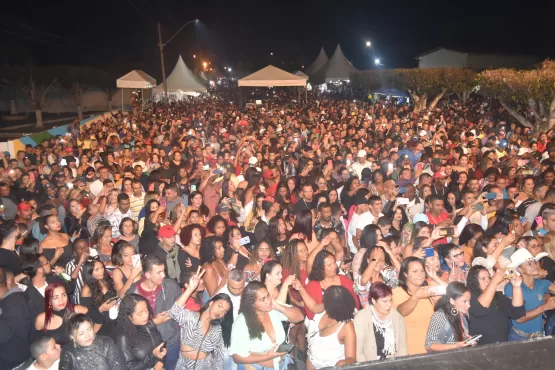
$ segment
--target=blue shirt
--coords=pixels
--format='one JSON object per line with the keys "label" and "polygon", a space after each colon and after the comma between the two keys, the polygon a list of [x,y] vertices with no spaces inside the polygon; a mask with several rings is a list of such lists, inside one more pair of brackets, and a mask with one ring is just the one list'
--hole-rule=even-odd
{"label": "blue shirt", "polygon": [[411,161],[414,167],[418,161],[419,161],[422,154],[422,152],[419,152],[415,154],[414,152],[408,149],[402,149],[398,154],[400,159],[401,157],[402,159],[403,155],[407,155],[408,157]]}
{"label": "blue shirt", "polygon": [[[532,311],[544,303],[544,295],[548,293],[548,288],[553,284],[549,281],[544,279],[536,279],[534,282],[534,289],[531,289],[522,282],[522,290],[526,312]],[[541,314],[539,316],[524,323],[518,323],[514,320],[511,320],[512,324],[516,329],[529,334],[543,331],[543,319]],[[506,284],[504,290],[505,295],[510,298],[512,298],[513,288],[511,284]]]}

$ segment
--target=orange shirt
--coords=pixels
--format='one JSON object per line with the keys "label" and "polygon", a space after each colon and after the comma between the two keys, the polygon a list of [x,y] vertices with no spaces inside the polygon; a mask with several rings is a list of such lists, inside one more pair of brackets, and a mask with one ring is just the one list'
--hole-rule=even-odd
{"label": "orange shirt", "polygon": [[[408,354],[411,355],[427,353],[425,346],[425,341],[430,320],[434,312],[434,306],[430,299],[420,299],[412,313],[404,317],[405,324],[407,335]],[[396,308],[401,304],[408,300],[410,297],[401,286],[393,289],[392,300],[393,304]]]}

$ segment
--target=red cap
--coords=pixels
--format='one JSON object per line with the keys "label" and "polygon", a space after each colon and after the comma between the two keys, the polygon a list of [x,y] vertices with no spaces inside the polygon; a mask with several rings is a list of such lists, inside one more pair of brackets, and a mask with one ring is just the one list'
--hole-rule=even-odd
{"label": "red cap", "polygon": [[172,225],[165,225],[161,227],[158,232],[158,237],[170,238],[176,235],[176,233]]}
{"label": "red cap", "polygon": [[19,203],[17,207],[18,212],[19,211],[23,211],[30,210],[32,208],[29,202],[23,201],[24,202]]}
{"label": "red cap", "polygon": [[66,153],[73,153],[73,148],[69,147],[66,148]]}
{"label": "red cap", "polygon": [[442,179],[448,177],[448,176],[445,172],[441,171],[439,171],[434,174],[433,179]]}
{"label": "red cap", "polygon": [[271,170],[265,170],[263,173],[263,178],[268,179],[273,179],[275,177],[273,171]]}

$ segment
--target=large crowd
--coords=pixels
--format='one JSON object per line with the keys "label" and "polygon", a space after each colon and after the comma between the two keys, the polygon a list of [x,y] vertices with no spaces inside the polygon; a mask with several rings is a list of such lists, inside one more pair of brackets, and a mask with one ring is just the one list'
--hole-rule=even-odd
{"label": "large crowd", "polygon": [[71,124],[66,135],[50,138],[11,157],[8,152],[0,153],[0,369],[125,369],[252,370],[317,369],[510,341],[524,341],[552,334],[555,329],[555,284],[555,144],[553,131],[539,132],[521,126],[496,102],[472,95],[465,103],[449,96],[432,109],[416,113],[410,104],[393,99],[353,100],[357,96],[312,94],[307,103],[296,102],[285,91],[272,94],[261,104],[234,105],[216,91],[210,96],[146,105],[125,114],[119,113],[87,125]]}

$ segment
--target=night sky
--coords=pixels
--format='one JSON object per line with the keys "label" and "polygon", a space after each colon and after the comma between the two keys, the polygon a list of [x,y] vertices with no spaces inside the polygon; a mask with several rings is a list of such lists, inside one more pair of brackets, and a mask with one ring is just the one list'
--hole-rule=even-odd
{"label": "night sky", "polygon": [[[40,65],[63,64],[99,67],[118,75],[140,68],[160,80],[160,60],[157,45],[157,21],[161,22],[164,42],[188,20],[200,18],[200,26],[189,25],[166,47],[165,58],[169,74],[180,52],[189,66],[198,68],[206,60],[222,71],[225,65],[237,68],[241,62],[246,69],[253,71],[267,64],[269,54],[273,51],[272,64],[290,71],[308,67],[323,45],[330,58],[338,42],[346,55],[358,69],[371,68],[374,58],[379,57],[387,67],[416,67],[416,56],[440,46],[457,50],[496,53],[529,54],[542,58],[555,56],[555,24],[552,19],[555,9],[555,1],[466,0],[462,1],[343,1],[285,2],[252,1],[102,0],[85,2],[60,0],[50,1],[17,0],[4,5],[0,20],[0,40],[3,64],[22,64],[29,62]],[[366,39],[372,42],[372,49],[365,48]]]}

